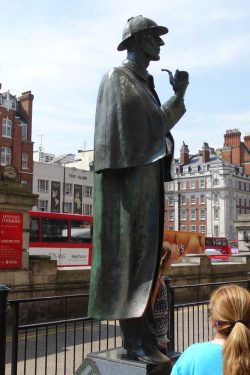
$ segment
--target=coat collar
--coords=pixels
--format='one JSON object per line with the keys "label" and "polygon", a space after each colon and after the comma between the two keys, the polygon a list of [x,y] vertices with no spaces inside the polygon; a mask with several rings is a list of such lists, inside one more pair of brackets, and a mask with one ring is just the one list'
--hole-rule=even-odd
{"label": "coat collar", "polygon": [[146,81],[150,78],[148,77],[152,77],[148,72],[148,71],[135,63],[127,59],[123,62],[123,66],[124,66],[131,70],[142,79],[145,81]]}

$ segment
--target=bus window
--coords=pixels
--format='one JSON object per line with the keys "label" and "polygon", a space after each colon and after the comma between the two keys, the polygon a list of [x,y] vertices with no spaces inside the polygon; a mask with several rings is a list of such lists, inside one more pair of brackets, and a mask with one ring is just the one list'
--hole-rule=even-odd
{"label": "bus window", "polygon": [[205,245],[208,246],[212,246],[213,244],[213,243],[212,239],[208,238],[205,238]]}
{"label": "bus window", "polygon": [[37,218],[31,218],[30,223],[30,242],[38,242],[39,240],[39,219]]}
{"label": "bus window", "polygon": [[215,241],[215,245],[217,246],[221,246],[222,244],[222,242],[220,238],[216,238]]}
{"label": "bus window", "polygon": [[92,225],[89,221],[85,220],[84,221],[76,220],[72,220],[71,223],[71,229],[70,242],[73,243],[83,243],[87,242],[90,243],[92,239]]}
{"label": "bus window", "polygon": [[222,241],[222,246],[228,246],[228,241],[225,239],[220,240]]}
{"label": "bus window", "polygon": [[68,221],[63,219],[55,219],[46,218],[42,219],[42,241],[45,242],[68,242]]}

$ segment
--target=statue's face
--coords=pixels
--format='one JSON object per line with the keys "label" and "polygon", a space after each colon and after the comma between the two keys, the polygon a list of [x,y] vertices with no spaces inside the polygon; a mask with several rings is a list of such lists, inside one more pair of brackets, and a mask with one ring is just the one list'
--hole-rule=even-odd
{"label": "statue's face", "polygon": [[15,179],[17,178],[17,174],[15,168],[13,167],[14,166],[8,165],[4,167],[3,171],[3,175],[4,179],[16,180]]}
{"label": "statue's face", "polygon": [[161,37],[155,33],[151,31],[147,31],[142,33],[142,39],[141,37],[142,43],[142,48],[144,52],[150,60],[155,61],[159,60],[160,58],[160,47],[164,45],[165,44]]}

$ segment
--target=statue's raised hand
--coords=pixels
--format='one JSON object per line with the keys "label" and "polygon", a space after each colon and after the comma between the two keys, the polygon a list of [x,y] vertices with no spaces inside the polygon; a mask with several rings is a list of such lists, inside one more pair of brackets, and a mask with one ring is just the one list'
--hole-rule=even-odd
{"label": "statue's raised hand", "polygon": [[169,79],[170,83],[171,84],[176,95],[182,97],[184,96],[186,89],[189,83],[189,76],[188,72],[184,71],[180,71],[177,69],[174,75],[174,77],[171,71],[167,69],[162,69],[162,71],[167,71],[169,75]]}

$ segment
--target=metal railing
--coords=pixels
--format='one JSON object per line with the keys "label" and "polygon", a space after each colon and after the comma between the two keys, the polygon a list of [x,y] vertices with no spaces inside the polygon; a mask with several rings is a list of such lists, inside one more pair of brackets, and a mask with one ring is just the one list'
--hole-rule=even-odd
{"label": "metal railing", "polygon": [[[72,317],[69,301],[73,300],[79,304],[81,299],[87,299],[88,295],[84,294],[11,300],[7,302],[8,288],[0,285],[0,375],[73,375],[88,353],[109,349],[121,346],[121,339],[119,326],[116,321],[96,321],[82,316]],[[232,283],[227,282],[172,286],[171,280],[165,279],[168,290],[169,306],[169,350],[181,352],[192,343],[210,340],[212,336],[212,330],[208,310],[208,300],[200,299],[202,288],[206,288],[207,294],[220,285]],[[29,317],[29,324],[22,324],[20,320],[20,311],[29,304],[41,304],[50,303],[54,306],[59,303],[64,304],[63,318],[51,319],[47,321],[37,321],[35,307],[33,317]],[[181,290],[193,290],[192,294],[196,296],[191,302],[181,303],[176,303],[176,298]],[[5,323],[7,314],[11,314],[11,331],[6,333]],[[250,291],[250,279],[233,282],[247,287]],[[8,305],[10,311],[5,311]]]}
{"label": "metal railing", "polygon": [[21,299],[17,299],[9,301],[9,305],[12,313],[12,331],[9,339],[10,343],[9,348],[9,353],[11,350],[11,356],[7,357],[6,374],[17,375],[49,375],[53,374],[57,375],[61,374],[65,375],[74,374],[87,354],[92,352],[121,346],[120,332],[116,322],[102,321],[95,321],[86,317],[81,317],[71,318],[67,306],[64,313],[64,318],[53,320],[28,324],[20,324],[19,315],[21,307],[40,302],[53,304],[66,301],[66,307],[69,301],[74,299],[77,301],[88,297],[87,293],[74,295]]}
{"label": "metal railing", "polygon": [[[165,281],[168,288],[169,307],[169,320],[168,324],[169,344],[169,350],[173,351],[182,352],[188,345],[199,342],[209,341],[212,337],[212,330],[208,306],[209,308],[209,298],[205,299],[201,297],[205,294],[200,291],[204,288],[206,289],[206,294],[209,296],[213,290],[222,285],[235,284],[241,285],[250,291],[250,272],[247,279],[233,281],[197,284],[187,285],[171,286],[171,280],[167,279]],[[177,292],[183,290],[193,290],[193,294],[197,297],[192,302],[180,303],[176,303],[176,296]]]}

